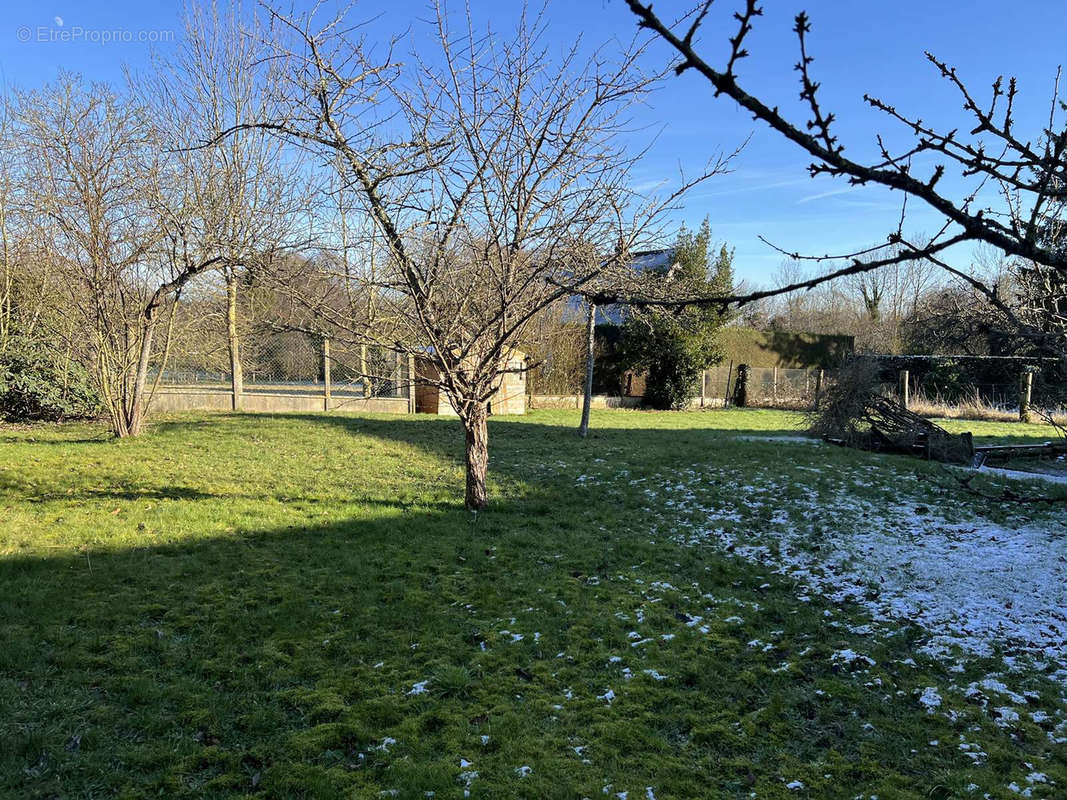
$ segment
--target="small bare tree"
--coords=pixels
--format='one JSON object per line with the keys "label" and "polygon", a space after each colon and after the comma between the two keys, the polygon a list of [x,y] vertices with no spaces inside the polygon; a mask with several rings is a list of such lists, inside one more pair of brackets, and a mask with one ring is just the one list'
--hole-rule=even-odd
{"label": "small bare tree", "polygon": [[[440,387],[461,419],[466,441],[466,507],[475,511],[487,506],[488,413],[503,376],[521,367],[510,366],[532,320],[546,307],[587,287],[622,261],[637,240],[654,234],[659,219],[692,180],[666,198],[648,202],[630,189],[630,170],[639,155],[626,153],[621,139],[629,124],[628,109],[651,89],[655,78],[637,72],[638,46],[610,59],[604,50],[583,57],[578,45],[555,60],[541,43],[542,20],[523,16],[513,37],[477,33],[470,17],[458,35],[449,30],[449,16],[436,8],[437,58],[433,63],[414,56],[412,67],[402,71],[389,55],[376,60],[343,16],[315,28],[313,18],[273,14],[276,37],[266,58],[285,65],[288,82],[279,96],[274,115],[255,124],[311,151],[337,171],[349,205],[373,222],[362,243],[362,261],[375,269],[344,270],[344,280],[357,283],[362,310],[357,315],[310,295],[302,301],[318,312],[319,323],[360,343],[423,359],[432,366],[417,378]],[[724,168],[721,158],[696,179]],[[238,124],[222,135],[248,127]]]}
{"label": "small bare tree", "polygon": [[152,198],[161,175],[158,146],[144,110],[102,85],[86,85],[77,77],[62,74],[55,85],[17,97],[20,155],[25,172],[24,203],[35,210],[33,235],[38,253],[56,270],[66,306],[78,317],[77,344],[84,359],[90,364],[116,436],[137,435],[143,423],[145,377],[152,346],[157,301],[153,288],[168,281],[158,257],[163,231]]}

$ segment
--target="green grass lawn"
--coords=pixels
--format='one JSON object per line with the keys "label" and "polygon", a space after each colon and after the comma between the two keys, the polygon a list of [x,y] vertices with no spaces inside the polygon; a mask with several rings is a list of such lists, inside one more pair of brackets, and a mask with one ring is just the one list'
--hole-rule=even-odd
{"label": "green grass lawn", "polygon": [[[476,515],[462,510],[462,438],[456,421],[425,417],[321,415],[186,415],[161,418],[139,440],[110,440],[101,426],[84,424],[0,430],[0,796],[13,798],[168,797],[361,798],[365,797],[696,798],[906,798],[1066,796],[1067,750],[1056,729],[1066,709],[1055,664],[1018,663],[1012,681],[1028,691],[1015,721],[963,689],[1013,663],[1010,653],[929,655],[920,646],[929,636],[917,623],[871,633],[869,609],[805,589],[802,580],[742,552],[758,544],[779,553],[766,533],[808,524],[811,553],[819,553],[818,525],[833,526],[846,496],[893,519],[899,508],[1004,526],[1060,525],[1056,509],[989,507],[955,487],[939,465],[769,437],[797,435],[802,418],[785,412],[733,410],[696,413],[594,412],[591,439],[575,438],[576,413],[549,410],[491,422],[491,509]],[[1047,427],[950,422],[989,440],[1050,439]],[[738,546],[689,534],[712,507]],[[930,689],[944,699],[937,709],[923,706]]]}

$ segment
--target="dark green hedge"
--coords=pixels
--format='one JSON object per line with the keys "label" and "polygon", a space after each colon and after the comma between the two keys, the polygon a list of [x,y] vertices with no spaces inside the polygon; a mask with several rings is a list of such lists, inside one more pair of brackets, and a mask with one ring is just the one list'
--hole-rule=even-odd
{"label": "dark green hedge", "polygon": [[50,421],[94,416],[100,409],[99,398],[82,366],[58,355],[47,341],[34,337],[16,336],[11,338],[0,352],[0,419],[9,422]]}

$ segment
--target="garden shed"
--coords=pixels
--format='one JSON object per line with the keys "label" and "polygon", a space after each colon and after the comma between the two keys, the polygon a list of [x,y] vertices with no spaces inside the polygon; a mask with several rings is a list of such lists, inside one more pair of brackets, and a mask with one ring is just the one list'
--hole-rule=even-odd
{"label": "garden shed", "polygon": [[[520,415],[526,413],[526,354],[514,349],[504,368],[509,371],[503,373],[500,379],[500,385],[489,402],[489,414],[494,415]],[[440,373],[428,357],[416,357],[415,412],[451,416],[457,415],[444,391],[437,385],[430,382],[438,379]]]}

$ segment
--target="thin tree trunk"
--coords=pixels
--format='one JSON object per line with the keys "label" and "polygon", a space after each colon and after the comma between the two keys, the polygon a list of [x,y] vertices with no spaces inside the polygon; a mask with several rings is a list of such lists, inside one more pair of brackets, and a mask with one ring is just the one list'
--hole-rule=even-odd
{"label": "thin tree trunk", "polygon": [[488,465],[488,431],[487,424],[488,410],[486,402],[471,402],[467,406],[462,417],[466,438],[466,484],[465,505],[468,510],[477,511],[486,508],[488,504],[486,481]]}
{"label": "thin tree trunk", "polygon": [[228,270],[226,276],[227,312],[227,338],[231,369],[232,408],[237,411],[241,406],[241,401],[243,390],[243,375],[240,357],[237,324],[237,285],[236,276],[232,270]]}
{"label": "thin tree trunk", "polygon": [[168,364],[173,338],[173,332],[176,315],[177,301],[171,305],[171,307],[165,334],[165,343],[156,375],[151,388],[148,392],[146,401],[149,407],[154,399],[157,393]]}
{"label": "thin tree trunk", "polygon": [[590,302],[587,324],[587,334],[586,371],[584,389],[583,406],[581,420],[578,432],[580,437],[585,438],[588,433],[592,398],[595,342],[595,327],[596,305]]}
{"label": "thin tree trunk", "polygon": [[137,436],[142,432],[144,419],[146,415],[147,407],[145,392],[147,381],[147,375],[154,335],[155,323],[154,315],[147,316],[143,324],[142,338],[137,368],[131,397],[129,401],[126,430],[115,432],[120,436]]}

